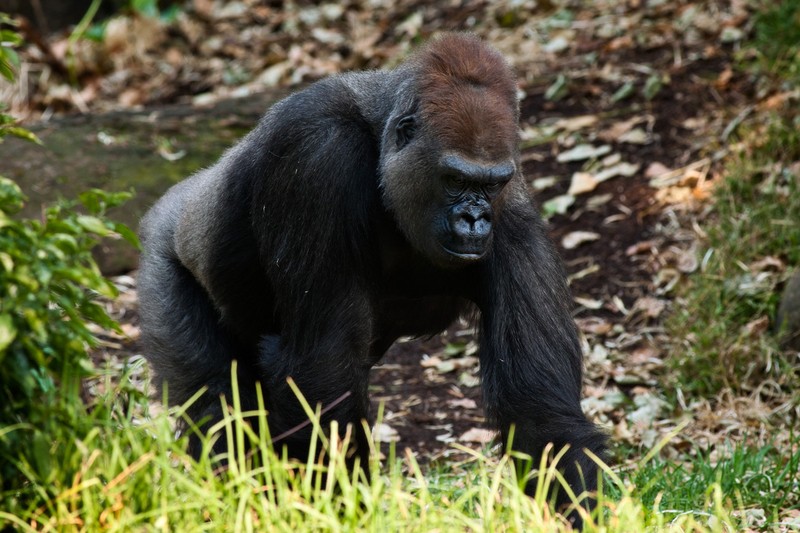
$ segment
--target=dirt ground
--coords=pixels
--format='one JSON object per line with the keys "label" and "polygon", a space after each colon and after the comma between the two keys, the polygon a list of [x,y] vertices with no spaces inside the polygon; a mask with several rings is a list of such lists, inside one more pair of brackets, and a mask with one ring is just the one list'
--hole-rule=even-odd
{"label": "dirt ground", "polygon": [[[636,309],[641,301],[668,302],[656,277],[665,267],[687,261],[685,251],[695,249],[696,235],[682,230],[700,209],[694,200],[672,203],[661,198],[643,171],[656,162],[678,169],[707,158],[719,132],[707,125],[716,121],[720,124],[745,103],[752,90],[747,80],[734,75],[721,90],[717,85],[719,77],[731,67],[731,55],[723,50],[708,59],[696,61],[683,68],[671,68],[669,55],[650,51],[646,60],[653,68],[669,70],[671,85],[651,101],[632,97],[622,109],[592,95],[613,90],[591,79],[574,88],[571,96],[554,103],[543,98],[544,87],[532,87],[522,104],[522,125],[530,127],[576,117],[597,117],[591,128],[602,133],[630,121],[646,125],[647,144],[612,142],[613,152],[642,169],[632,176],[605,180],[589,195],[579,195],[569,212],[550,217],[551,232],[564,261],[574,295],[578,297],[575,316],[589,346],[601,338],[624,359],[659,356],[660,310]],[[467,322],[459,322],[439,336],[426,339],[404,339],[394,345],[372,373],[370,388],[374,414],[383,403],[383,420],[377,431],[385,446],[394,441],[399,450],[410,447],[423,462],[460,453],[450,445],[454,442],[478,448],[487,444],[492,435],[485,427],[480,392],[474,330]],[[581,170],[584,161],[559,163],[555,157],[559,149],[555,140],[523,149],[525,176],[531,183],[540,178],[559,176],[553,185],[543,190],[531,190],[539,205],[568,192],[570,175]],[[139,355],[134,279],[118,278],[124,296],[112,307],[133,339],[118,339],[98,352],[99,360]],[[620,379],[607,373],[604,365],[594,366],[591,357],[587,363],[587,390],[606,390],[611,382],[627,395],[636,387],[659,388],[654,379]],[[598,235],[573,249],[564,248],[563,237],[586,230]],[[625,417],[624,410],[615,410],[600,417],[609,430]],[[645,59],[635,55],[612,60],[636,63]],[[714,171],[711,161],[701,169],[709,176]],[[695,130],[693,120],[707,129]]]}
{"label": "dirt ground", "polygon": [[[30,52],[29,91],[15,91],[12,108],[35,119],[49,109],[91,111],[190,100],[200,103],[272,85],[298,85],[338,70],[383,66],[414,43],[439,30],[472,30],[498,46],[520,74],[522,161],[535,200],[549,216],[551,233],[563,257],[575,299],[575,318],[582,333],[586,355],[585,412],[607,429],[614,441],[644,447],[674,427],[659,400],[667,369],[662,321],[669,308],[675,283],[698,268],[705,203],[729,136],[755,96],[754,82],[734,67],[739,41],[751,26],[744,3],[607,1],[603,2],[476,2],[427,4],[414,1],[358,3],[345,1],[346,16],[332,17],[324,32],[311,28],[312,40],[302,30],[319,13],[316,7],[280,10],[251,0],[226,3],[247,9],[213,11],[214,0],[196,0],[167,31],[133,18],[114,25],[116,33],[136,33],[138,41],[119,39],[105,43],[112,67],[82,49],[75,54],[84,88],[70,91],[36,73],[58,71],[59,39]],[[457,453],[451,443],[481,448],[489,441],[480,401],[475,336],[469,324],[460,322],[438,337],[397,342],[373,371],[370,386],[374,408],[385,405],[379,440],[411,448],[425,461]],[[109,308],[122,323],[127,337],[106,334],[97,361],[120,361],[139,354],[134,277],[117,278],[122,294]],[[256,82],[236,86],[229,77],[263,69]],[[262,38],[269,54],[253,54]]]}
{"label": "dirt ground", "polygon": [[[612,304],[618,297],[627,309],[633,309],[639,299],[655,296],[657,289],[654,278],[664,262],[675,261],[663,255],[670,247],[687,250],[687,234],[670,234],[665,227],[676,210],[656,198],[657,189],[648,186],[648,179],[641,172],[629,178],[620,178],[601,183],[592,196],[578,199],[572,213],[550,218],[552,236],[558,245],[569,276],[596,265],[598,274],[574,278],[570,285],[574,295],[606,303],[600,309],[592,310],[579,306],[574,313],[586,335],[592,335],[599,320],[631,330],[622,352],[630,354],[641,348],[659,350],[653,335],[640,335],[643,327],[658,332],[658,317],[638,317],[621,313]],[[630,102],[626,110],[612,109],[591,96],[596,87],[587,83],[577,95],[558,102],[545,102],[540,92],[534,91],[522,102],[522,122],[533,123],[585,115],[609,115],[608,123],[613,124],[641,114],[646,115],[653,141],[645,145],[616,145],[624,160],[647,168],[652,162],[664,162],[674,167],[688,165],[704,156],[714,137],[703,139],[685,125],[692,118],[722,116],[743,105],[752,90],[745,79],[737,78],[723,91],[714,91],[714,84],[720,74],[730,67],[731,57],[723,52],[717,56],[694,63],[686,68],[670,70],[670,89],[652,102]],[[397,343],[372,373],[373,402],[385,401],[386,423],[398,432],[398,448],[408,447],[435,458],[448,453],[448,443],[480,444],[481,436],[461,438],[484,421],[480,401],[480,388],[468,380],[460,379],[464,368],[442,373],[424,363],[423,357],[440,355],[449,343],[467,344],[474,338],[465,324],[459,324],[440,337]],[[525,175],[530,181],[551,175],[568,176],[581,169],[580,163],[562,164],[555,161],[551,144],[547,143],[524,151]],[[574,249],[565,249],[561,239],[569,233],[588,230],[599,234],[599,238]],[[550,189],[532,194],[541,203],[567,191],[569,180],[562,180]],[[647,62],[656,69],[669,67],[670,55],[650,52]],[[591,198],[611,195],[601,206],[590,206]],[[589,367],[590,380],[606,381],[612,376],[598,375]],[[641,62],[644,58],[633,56],[622,61]],[[622,389],[628,389],[642,384],[633,382]],[[638,245],[643,253],[631,253]]]}

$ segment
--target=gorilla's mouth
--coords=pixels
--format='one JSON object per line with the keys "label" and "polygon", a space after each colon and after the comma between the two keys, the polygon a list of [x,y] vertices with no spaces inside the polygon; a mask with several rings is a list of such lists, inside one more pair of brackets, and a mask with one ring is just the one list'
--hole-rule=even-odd
{"label": "gorilla's mouth", "polygon": [[450,256],[466,261],[475,261],[480,259],[485,256],[485,251],[479,252],[457,252],[445,247],[444,249]]}
{"label": "gorilla's mouth", "polygon": [[477,239],[459,239],[454,243],[452,238],[447,244],[442,245],[443,250],[451,257],[468,262],[480,260],[485,256],[489,248],[490,237]]}

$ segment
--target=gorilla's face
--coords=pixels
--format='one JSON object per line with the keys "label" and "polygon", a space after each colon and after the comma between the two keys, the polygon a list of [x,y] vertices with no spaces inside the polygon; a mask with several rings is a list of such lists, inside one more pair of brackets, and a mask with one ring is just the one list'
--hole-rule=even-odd
{"label": "gorilla's face", "polygon": [[422,123],[418,115],[412,113],[399,116],[387,128],[383,144],[381,183],[385,204],[412,245],[436,264],[442,266],[458,266],[481,260],[491,247],[493,221],[502,204],[507,185],[516,174],[513,148],[498,158],[496,144],[487,154],[492,154],[491,159],[467,155],[456,150],[443,148],[435,130]]}

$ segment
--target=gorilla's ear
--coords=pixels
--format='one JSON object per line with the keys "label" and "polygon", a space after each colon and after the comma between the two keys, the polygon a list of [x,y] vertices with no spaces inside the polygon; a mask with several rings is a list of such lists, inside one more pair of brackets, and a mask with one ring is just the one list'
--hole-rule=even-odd
{"label": "gorilla's ear", "polygon": [[407,115],[399,119],[395,128],[397,148],[401,149],[407,145],[413,138],[416,132],[416,117],[413,115]]}

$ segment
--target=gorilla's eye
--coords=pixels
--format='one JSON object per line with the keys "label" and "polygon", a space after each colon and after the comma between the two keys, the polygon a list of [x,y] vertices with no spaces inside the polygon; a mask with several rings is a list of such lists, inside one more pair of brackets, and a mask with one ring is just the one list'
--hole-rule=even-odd
{"label": "gorilla's eye", "polygon": [[397,144],[398,149],[402,148],[411,141],[416,131],[415,116],[405,116],[399,120],[396,126]]}
{"label": "gorilla's eye", "polygon": [[459,196],[463,193],[467,186],[467,182],[461,176],[449,174],[445,176],[444,181],[446,192],[451,196]]}
{"label": "gorilla's eye", "polygon": [[504,186],[506,182],[494,182],[488,184],[484,186],[484,193],[490,196],[493,196],[500,192],[500,191]]}

